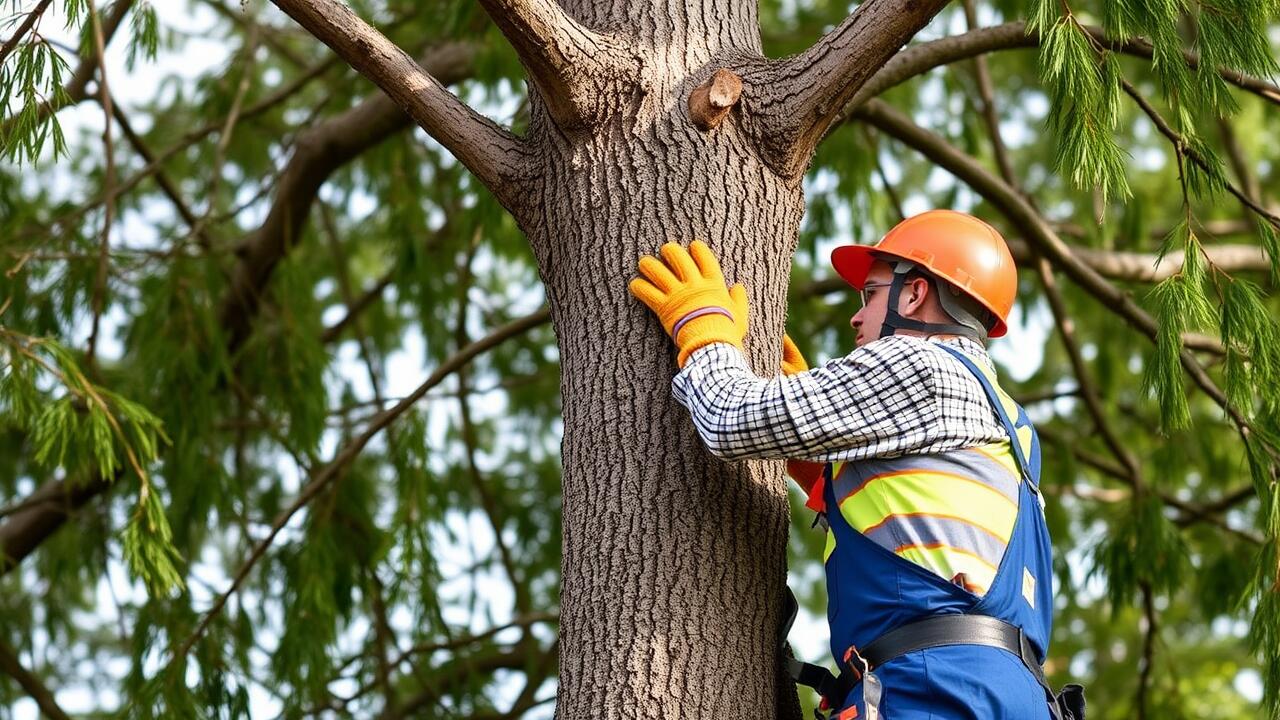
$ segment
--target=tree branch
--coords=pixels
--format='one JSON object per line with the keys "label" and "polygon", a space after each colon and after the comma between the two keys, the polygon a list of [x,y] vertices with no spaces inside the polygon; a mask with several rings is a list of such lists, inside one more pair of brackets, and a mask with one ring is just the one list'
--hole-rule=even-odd
{"label": "tree branch", "polygon": [[848,101],[871,76],[946,5],[946,0],[864,0],[848,18],[807,50],[793,57],[744,70],[744,107],[751,107],[746,116],[765,160],[782,176],[797,179],[803,174],[818,143]]}
{"label": "tree branch", "polygon": [[[995,51],[1039,47],[1040,37],[1027,34],[1025,23],[1018,21],[980,29],[908,47],[884,64],[854,95],[839,115],[842,120],[868,100],[905,81],[939,67]],[[1280,86],[1227,69],[1220,69],[1219,73],[1224,80],[1273,104],[1280,105]],[[1085,30],[1100,44],[1114,51],[1149,60],[1154,56],[1150,44],[1140,39],[1113,41],[1106,38],[1100,27],[1084,26]],[[1184,50],[1184,57],[1192,69],[1198,67],[1198,55]]]}
{"label": "tree branch", "polygon": [[445,147],[485,185],[506,206],[510,206],[513,194],[526,172],[523,143],[511,133],[469,107],[398,47],[339,0],[272,0],[276,5],[381,89],[428,133]]}
{"label": "tree branch", "polygon": [[27,14],[21,25],[16,29],[14,33],[0,48],[0,65],[4,62],[21,41],[24,36],[34,27],[53,0],[41,0],[40,4]]}
{"label": "tree branch", "polygon": [[[1171,250],[1163,256],[1153,253],[1108,250],[1068,245],[1067,250],[1076,260],[1104,278],[1129,282],[1155,283],[1177,274],[1183,266],[1185,255],[1183,249]],[[1226,244],[1222,245],[1204,245],[1203,250],[1212,264],[1227,272],[1254,272],[1265,273],[1270,271],[1270,262],[1264,251],[1259,246],[1243,244]],[[1010,237],[1007,241],[1015,261],[1021,266],[1030,268],[1034,266],[1035,258],[1026,240]],[[838,277],[815,282],[820,287],[814,292],[823,293],[834,292],[846,286]]]}
{"label": "tree branch", "polygon": [[[1189,144],[1184,137],[1173,128],[1131,83],[1121,78],[1122,87],[1149,118],[1156,127],[1175,147],[1175,151],[1180,153],[1207,173],[1212,172],[1211,167],[1206,159]],[[1225,189],[1239,200],[1246,210],[1253,212],[1280,231],[1280,217],[1271,212],[1238,188],[1224,177],[1223,182]]]}
{"label": "tree branch", "polygon": [[16,652],[4,642],[0,640],[0,670],[14,679],[28,694],[36,703],[43,714],[54,720],[70,720],[68,715],[58,705],[53,694],[43,684],[37,676],[22,667]]}
{"label": "tree branch", "polygon": [[632,49],[618,37],[593,31],[569,16],[555,0],[478,0],[480,4],[512,45],[527,70],[530,82],[538,91],[557,125],[566,129],[582,128],[599,122],[606,116],[608,95],[598,92],[599,78],[634,79],[641,63]]}
{"label": "tree branch", "polygon": [[[319,189],[332,173],[367,150],[410,126],[411,120],[385,94],[376,93],[349,110],[301,133],[295,143],[296,147],[276,186],[276,195],[264,223],[242,241],[239,261],[222,305],[221,316],[230,347],[237,348],[247,337],[260,303],[261,296],[277,265],[300,239]],[[455,83],[471,74],[475,47],[467,43],[448,43],[429,49],[421,61],[425,72],[445,83]]]}
{"label": "tree branch", "polygon": [[100,102],[104,116],[103,144],[104,148],[104,214],[97,270],[92,297],[92,319],[86,354],[90,370],[96,363],[96,347],[101,317],[105,310],[110,246],[110,233],[115,214],[116,172],[114,157],[114,143],[112,135],[113,115],[113,105],[104,58],[105,42],[99,12],[92,0],[86,0],[93,41],[93,48],[98,70],[98,87]]}

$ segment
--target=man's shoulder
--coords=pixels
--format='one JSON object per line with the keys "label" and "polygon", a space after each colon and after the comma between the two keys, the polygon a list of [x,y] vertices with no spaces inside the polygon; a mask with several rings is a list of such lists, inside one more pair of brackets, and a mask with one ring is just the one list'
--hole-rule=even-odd
{"label": "man's shoulder", "polygon": [[847,358],[855,364],[869,364],[900,366],[907,366],[913,369],[930,373],[935,370],[944,368],[950,372],[962,366],[961,361],[943,347],[957,350],[982,365],[991,366],[991,361],[986,349],[981,343],[965,338],[949,338],[945,339],[927,338],[905,335],[892,335],[874,341],[855,349]]}

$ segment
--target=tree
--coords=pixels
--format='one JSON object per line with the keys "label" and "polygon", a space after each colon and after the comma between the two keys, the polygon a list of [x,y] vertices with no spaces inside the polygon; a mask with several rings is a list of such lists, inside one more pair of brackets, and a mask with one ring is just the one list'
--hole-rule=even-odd
{"label": "tree", "polygon": [[[284,713],[521,715],[549,698],[543,685],[554,675],[561,716],[795,716],[796,695],[778,675],[777,635],[790,510],[778,463],[721,464],[706,455],[667,386],[674,367],[668,341],[624,291],[638,257],[670,239],[707,238],[752,299],[749,360],[762,375],[776,368],[790,285],[793,329],[835,352],[841,319],[822,300],[837,289],[815,260],[851,211],[857,238],[870,240],[909,204],[969,204],[1002,225],[1026,269],[1022,303],[1060,335],[1020,391],[1042,402],[1063,589],[1053,673],[1094,675],[1117,717],[1199,713],[1194,698],[1212,696],[1217,713],[1250,712],[1228,688],[1240,669],[1261,661],[1272,709],[1280,682],[1276,474],[1280,357],[1274,298],[1280,224],[1267,196],[1278,89],[1261,78],[1275,70],[1274,3],[996,3],[946,8],[945,1],[867,0],[846,16],[844,6],[709,2],[601,4],[544,0],[482,0],[483,15],[467,5],[273,0],[297,25],[264,7],[202,2],[237,47],[226,69],[125,108],[102,69],[108,42],[128,18],[132,52],[155,53],[162,25],[146,3],[58,3],[83,38],[78,54],[41,34],[46,0],[17,15],[2,51],[6,150],[40,167],[40,183],[6,168],[2,228],[12,263],[3,281],[8,505],[0,529],[11,632],[0,649],[11,698],[24,693],[58,717],[56,689],[78,657],[127,658],[131,669],[117,684],[135,715],[243,714],[252,688],[278,688]],[[448,531],[476,519],[486,523],[484,559],[512,590],[509,620],[475,628],[450,616]],[[123,563],[149,590],[124,598],[111,623],[76,616],[99,605],[84,587]],[[396,352],[416,326],[435,369],[418,385],[392,392]],[[84,99],[96,99],[104,133],[94,143],[59,136],[57,117]],[[90,175],[80,203],[48,181],[62,166]],[[505,668],[520,671],[523,690],[499,703]],[[1252,644],[1212,622],[1250,618]],[[1106,662],[1139,669],[1133,681],[1113,686]],[[508,124],[475,111],[519,102]],[[476,402],[498,383],[503,412]],[[1050,133],[1038,134],[1037,101],[1049,108]],[[562,475],[552,446],[563,415]],[[937,39],[907,42],[933,20]],[[356,84],[344,62],[385,93]],[[1083,576],[1106,578],[1102,597]]]}

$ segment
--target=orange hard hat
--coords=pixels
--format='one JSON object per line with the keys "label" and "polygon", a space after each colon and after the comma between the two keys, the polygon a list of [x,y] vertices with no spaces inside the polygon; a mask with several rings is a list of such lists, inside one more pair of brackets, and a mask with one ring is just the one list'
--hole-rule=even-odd
{"label": "orange hard hat", "polygon": [[1008,246],[998,231],[978,218],[953,210],[932,210],[911,217],[894,226],[876,246],[841,246],[832,251],[831,262],[838,274],[856,289],[861,290],[874,261],[899,259],[911,262],[930,274],[948,282],[977,301],[996,317],[995,326],[989,329],[988,337],[999,337],[1007,332],[1006,320],[1013,304],[1017,288],[1016,267]]}

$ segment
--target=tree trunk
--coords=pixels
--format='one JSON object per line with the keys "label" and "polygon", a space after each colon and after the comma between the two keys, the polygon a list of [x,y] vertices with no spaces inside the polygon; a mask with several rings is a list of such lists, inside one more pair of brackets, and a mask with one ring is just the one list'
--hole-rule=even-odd
{"label": "tree trunk", "polygon": [[[656,320],[625,290],[641,254],[654,254],[662,243],[705,239],[719,256],[729,282],[743,282],[751,298],[749,349],[753,369],[766,375],[777,371],[790,264],[804,207],[799,181],[781,178],[762,162],[736,116],[707,133],[690,122],[686,101],[691,90],[735,54],[760,52],[754,2],[683,1],[646,4],[643,17],[625,18],[653,53],[644,59],[639,92],[621,92],[600,76],[596,109],[606,120],[586,133],[560,132],[535,95],[529,141],[543,170],[513,210],[532,243],[548,293],[562,361],[564,543],[559,701],[560,718],[766,718],[798,714],[794,688],[778,682],[777,639],[789,512],[779,463],[722,463],[709,456],[697,437],[687,413],[670,395],[676,352]],[[617,8],[568,4],[568,12],[592,27],[611,27],[621,23]]]}

